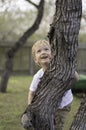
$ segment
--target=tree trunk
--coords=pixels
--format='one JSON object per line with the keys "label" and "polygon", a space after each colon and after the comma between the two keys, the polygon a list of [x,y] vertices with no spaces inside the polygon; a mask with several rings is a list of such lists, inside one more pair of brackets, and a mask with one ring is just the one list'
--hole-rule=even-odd
{"label": "tree trunk", "polygon": [[[76,67],[76,59],[78,44],[78,35],[80,27],[81,16],[82,12],[82,4],[81,0],[57,0],[56,3],[56,10],[53,22],[50,29],[49,36],[49,40],[51,45],[52,55],[52,59],[50,64],[48,68],[40,82],[38,86],[38,88],[34,97],[32,104],[27,107],[26,111],[29,121],[30,121],[31,121],[33,126],[35,130],[54,130],[54,115],[60,104],[62,97],[67,90],[70,89],[74,82],[74,75]],[[29,124],[30,122],[28,122],[28,123]]]}
{"label": "tree trunk", "polygon": [[6,88],[8,81],[9,78],[13,67],[13,59],[11,57],[10,59],[8,58],[5,64],[5,70],[3,74],[2,73],[2,77],[0,89],[1,92],[6,92]]}
{"label": "tree trunk", "polygon": [[28,38],[34,33],[36,33],[34,32],[38,29],[42,19],[44,10],[44,0],[41,0],[39,4],[39,6],[35,5],[38,10],[38,13],[35,21],[31,28],[28,29],[19,40],[20,41],[16,42],[12,48],[11,47],[9,51],[8,49],[7,56],[7,58],[4,71],[2,75],[2,77],[0,87],[0,92],[1,92],[5,93],[7,88],[7,84],[10,76],[13,69],[13,59],[15,55],[15,54],[25,43]]}
{"label": "tree trunk", "polygon": [[86,94],[84,95],[79,108],[77,113],[74,119],[70,128],[70,130],[86,130]]}

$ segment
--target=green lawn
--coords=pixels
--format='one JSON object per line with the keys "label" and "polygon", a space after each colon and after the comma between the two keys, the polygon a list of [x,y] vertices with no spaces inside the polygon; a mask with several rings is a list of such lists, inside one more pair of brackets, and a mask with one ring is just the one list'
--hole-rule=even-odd
{"label": "green lawn", "polygon": [[[27,105],[27,99],[29,87],[30,83],[31,83],[32,77],[24,76],[18,77],[20,76],[15,76],[10,78],[7,90],[7,93],[4,94],[0,93],[0,130],[24,130],[21,125],[20,122],[20,117],[23,112],[25,109]],[[80,99],[79,98],[74,96],[74,100],[72,104],[72,109],[65,124],[65,129],[63,130],[69,130],[69,127],[72,121],[75,114],[80,103]]]}

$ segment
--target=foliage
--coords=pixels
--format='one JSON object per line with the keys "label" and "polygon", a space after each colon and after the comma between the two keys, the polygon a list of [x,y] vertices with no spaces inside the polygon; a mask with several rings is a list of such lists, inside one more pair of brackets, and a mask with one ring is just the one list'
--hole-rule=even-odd
{"label": "foliage", "polygon": [[0,34],[0,39],[4,41],[5,39],[5,42],[8,38],[8,41],[11,41],[16,39],[16,42],[18,38],[22,35],[23,35],[24,32],[32,25],[36,15],[36,11],[34,9],[33,11],[31,10],[28,12],[21,12],[20,10],[16,10],[15,13],[7,11],[5,12],[0,13],[3,15],[0,15],[0,32],[1,36]]}
{"label": "foliage", "polygon": [[[28,6],[27,10],[24,11],[19,8],[17,3],[18,1],[13,2],[13,0],[9,0],[7,1],[5,0],[2,4],[1,3],[2,7],[0,10],[0,39],[4,40],[6,41],[7,39],[11,41],[15,40],[16,38],[16,42],[17,41],[19,37],[23,35],[23,34],[33,23],[37,13],[36,9],[27,2],[27,6]],[[47,36],[48,30],[49,32],[50,25],[52,21],[55,8],[55,0],[51,1],[53,0],[46,0],[45,7],[44,16],[41,24],[39,29],[37,31],[31,38],[31,40],[35,39],[36,41],[39,37],[42,38],[46,38]],[[86,25],[81,26],[81,31],[83,32],[84,27]],[[85,21],[84,17],[86,14],[85,10],[83,13],[83,18]],[[32,8],[29,8],[30,7]]]}

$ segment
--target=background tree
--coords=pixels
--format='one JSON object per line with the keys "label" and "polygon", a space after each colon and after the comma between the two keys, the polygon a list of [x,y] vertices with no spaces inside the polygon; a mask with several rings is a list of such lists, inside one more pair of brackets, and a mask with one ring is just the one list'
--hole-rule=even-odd
{"label": "background tree", "polygon": [[82,4],[81,0],[72,0],[74,1],[68,0],[56,0],[56,9],[53,22],[50,28],[49,37],[50,45],[51,43],[52,57],[53,57],[49,66],[43,77],[40,82],[37,90],[31,105],[28,106],[26,110],[29,121],[27,123],[27,128],[30,122],[31,123],[35,129],[36,130],[54,130],[54,115],[61,101],[62,97],[67,90],[70,89],[74,82],[74,75],[76,68],[76,58],[78,46],[78,37],[80,26],[82,11]]}
{"label": "background tree", "polygon": [[37,5],[29,0],[27,1],[29,2],[35,6],[37,8],[38,12],[37,16],[33,24],[23,35],[14,45],[12,48],[10,48],[6,54],[7,60],[6,59],[4,74],[3,72],[0,86],[0,91],[2,92],[6,92],[6,91],[8,80],[11,74],[13,67],[13,58],[15,55],[15,54],[20,48],[21,47],[25,44],[26,40],[38,29],[41,22],[43,16],[44,6],[44,0],[40,0],[39,5]]}
{"label": "background tree", "polygon": [[[29,1],[24,0],[26,1],[22,3],[22,0],[21,3],[22,4],[26,3],[25,4],[25,8],[23,4],[23,8],[22,5],[20,7],[17,0],[13,1],[14,0],[7,0],[9,1],[4,0],[7,1],[2,3],[0,1],[0,5],[3,5],[1,6],[0,7],[0,42],[1,40],[6,42],[7,41],[13,41],[15,44],[15,40],[18,41],[18,40],[28,28],[32,26],[36,18],[37,14],[37,10],[34,6],[30,6],[33,5],[28,2]],[[40,25],[40,26],[39,30],[38,28],[34,35],[32,39],[34,39],[35,38],[36,41],[38,39],[36,38],[35,37],[40,37],[45,38],[47,33],[49,29],[49,24],[51,20],[52,22],[52,18],[54,11],[53,4],[54,6],[54,1],[49,0],[51,1],[46,0],[45,2],[44,11],[44,15],[42,19],[42,21]],[[38,2],[35,3],[38,4]],[[31,41],[31,38],[29,38],[30,39]],[[49,13],[50,12],[52,13]],[[44,29],[45,28],[47,29]]]}

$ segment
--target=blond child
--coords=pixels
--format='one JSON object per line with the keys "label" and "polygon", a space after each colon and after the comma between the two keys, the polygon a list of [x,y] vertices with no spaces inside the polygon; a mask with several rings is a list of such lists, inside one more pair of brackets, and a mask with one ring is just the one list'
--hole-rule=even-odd
{"label": "blond child", "polygon": [[[32,48],[32,52],[33,58],[36,64],[40,65],[41,69],[34,75],[32,82],[29,89],[28,98],[28,105],[31,104],[32,101],[35,94],[35,92],[37,88],[40,81],[40,79],[43,75],[47,68],[50,62],[51,58],[51,51],[50,44],[45,40],[40,40],[38,41],[34,44]],[[70,110],[72,101],[73,100],[73,96],[71,90],[72,89],[68,90],[67,90],[64,95],[62,99],[62,101],[59,107],[59,108],[56,113],[55,118],[55,130],[62,130],[65,122],[66,117],[68,114]],[[77,80],[79,79],[78,73],[76,71],[74,76],[75,78],[75,80]]]}

